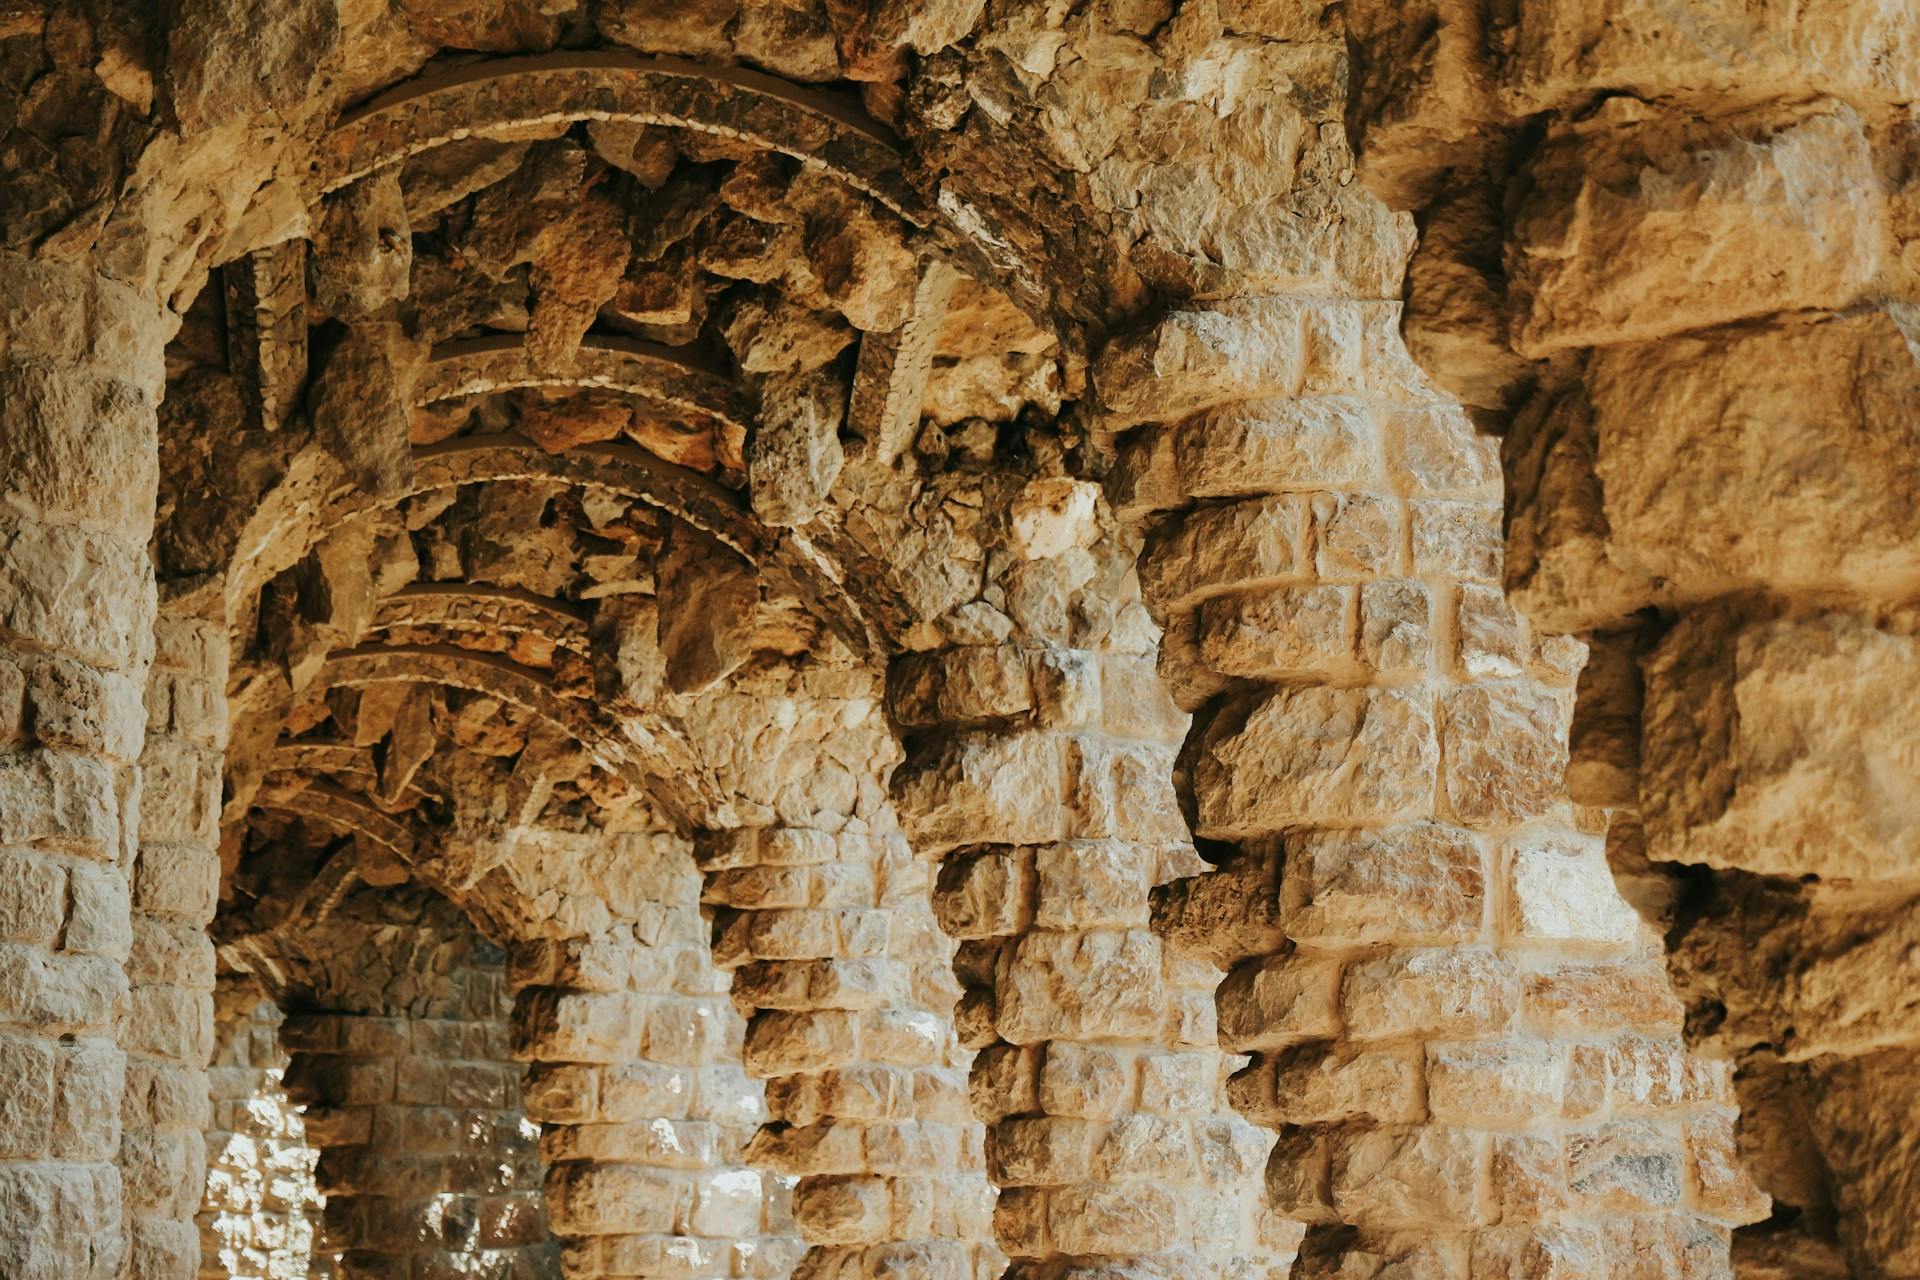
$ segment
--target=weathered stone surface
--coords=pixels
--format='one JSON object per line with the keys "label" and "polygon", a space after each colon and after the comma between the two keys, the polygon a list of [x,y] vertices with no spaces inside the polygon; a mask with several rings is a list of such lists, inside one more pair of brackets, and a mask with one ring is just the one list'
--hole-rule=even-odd
{"label": "weathered stone surface", "polygon": [[1597,448],[1593,469],[1602,490],[1610,556],[1634,571],[1664,580],[1683,597],[1698,597],[1754,583],[1783,591],[1846,588],[1869,597],[1905,593],[1920,576],[1912,555],[1916,489],[1908,468],[1914,424],[1910,406],[1920,390],[1920,365],[1907,330],[1887,311],[1875,309],[1845,316],[1753,326],[1707,337],[1615,348],[1596,356],[1587,374]]}
{"label": "weathered stone surface", "polygon": [[1913,798],[1910,693],[1901,673],[1912,660],[1914,638],[1861,616],[1835,613],[1805,618],[1752,619],[1709,614],[1681,623],[1648,660],[1641,791],[1650,853],[1655,857],[1789,875],[1876,879],[1906,878],[1912,855],[1907,842]]}
{"label": "weathered stone surface", "polygon": [[1514,348],[1535,359],[1571,347],[1617,345],[1789,310],[1845,308],[1875,275],[1883,232],[1867,142],[1858,116],[1842,108],[1778,124],[1771,118],[1708,133],[1654,115],[1613,128],[1599,128],[1604,116],[1550,143],[1533,161],[1532,190],[1510,236],[1507,272],[1514,311]]}

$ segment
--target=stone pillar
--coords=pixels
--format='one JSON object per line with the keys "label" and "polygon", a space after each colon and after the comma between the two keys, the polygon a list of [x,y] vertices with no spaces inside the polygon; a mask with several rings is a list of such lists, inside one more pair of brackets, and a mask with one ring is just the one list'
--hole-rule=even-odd
{"label": "stone pillar", "polygon": [[715,833],[700,840],[696,856],[706,875],[705,900],[717,907],[714,948],[719,967],[733,972],[733,1000],[748,1016],[742,1059],[749,1074],[766,1081],[768,1119],[747,1152],[757,1167],[796,1178],[793,1218],[810,1248],[795,1277],[852,1280],[906,1274],[927,1280],[970,1280],[979,1275],[987,1248],[989,1189],[981,1176],[981,1137],[967,1106],[964,1058],[945,1015],[930,1011],[927,995],[951,1005],[950,984],[942,981],[949,953],[928,909],[929,875],[898,834],[765,827]]}
{"label": "stone pillar", "polygon": [[440,994],[411,1017],[404,1008],[382,1014],[308,1013],[289,1015],[281,1031],[292,1057],[285,1079],[288,1095],[304,1106],[308,1141],[320,1151],[315,1183],[325,1202],[317,1251],[329,1255],[341,1280],[411,1280],[428,1275],[457,1274],[524,1280],[559,1276],[558,1258],[548,1238],[540,1196],[541,1162],[534,1130],[523,1111],[519,1069],[509,1056],[508,1008],[503,956],[478,942],[465,962],[439,978]]}
{"label": "stone pillar", "polygon": [[[147,549],[153,522],[157,472],[155,405],[165,371],[160,353],[170,327],[160,310],[117,284],[57,265],[0,254],[0,1205],[0,1274],[97,1280],[117,1275],[128,1250],[119,1151],[127,1058],[114,1039],[116,1006],[126,998],[130,934],[129,877],[138,844],[139,767],[146,716],[142,696],[152,655],[155,596]],[[166,1276],[191,1275],[194,1236],[189,1224],[180,1240],[139,1231],[140,1254]],[[172,1113],[197,1115],[203,1103],[183,1095]],[[173,1243],[185,1256],[167,1259],[154,1252]]]}
{"label": "stone pillar", "polygon": [[531,1064],[525,1088],[528,1115],[543,1125],[542,1147],[549,1165],[546,1193],[552,1229],[562,1241],[567,1280],[642,1277],[664,1280],[785,1279],[800,1252],[787,1218],[787,1186],[746,1166],[745,1143],[766,1114],[761,1088],[740,1067],[741,1020],[725,996],[727,978],[712,965],[698,904],[700,878],[683,843],[648,841],[663,857],[633,869],[651,911],[590,938],[545,939],[516,947],[511,974],[517,992],[513,1028],[515,1054]]}
{"label": "stone pillar", "polygon": [[[1907,9],[1759,7],[1712,0],[1673,10],[1614,0],[1579,7],[1524,1],[1496,17],[1477,6],[1364,2],[1348,8],[1367,87],[1354,114],[1364,180],[1402,207],[1422,207],[1426,236],[1409,275],[1408,341],[1437,381],[1473,400],[1506,437],[1506,593],[1544,629],[1592,636],[1597,659],[1580,686],[1569,781],[1576,801],[1615,810],[1619,851],[1673,922],[1671,963],[1699,1049],[1738,1060],[1745,1107],[1743,1157],[1780,1204],[1774,1222],[1736,1237],[1736,1261],[1756,1274],[1920,1275],[1920,1222],[1888,1171],[1912,1168],[1920,1023],[1906,994],[1920,877],[1912,856],[1920,790],[1910,673],[1919,655],[1910,603],[1920,578],[1914,303],[1920,297],[1910,105],[1920,79]],[[1683,878],[1662,882],[1660,864],[1684,864]]]}
{"label": "stone pillar", "polygon": [[901,819],[923,857],[941,860],[933,903],[942,928],[961,941],[954,966],[965,992],[955,1015],[963,1044],[978,1050],[969,1084],[975,1111],[987,1125],[987,1172],[1000,1191],[993,1225],[1012,1277],[1132,1274],[1174,1277],[1284,1276],[1296,1237],[1259,1208],[1259,1172],[1269,1141],[1226,1107],[1228,1062],[1216,1045],[1211,966],[1173,953],[1149,930],[1149,889],[1203,866],[1189,843],[1168,782],[1184,718],[1161,691],[1148,653],[1102,652],[1036,643],[962,647],[901,658],[891,674],[890,710],[909,735],[908,758],[893,780]]}
{"label": "stone pillar", "polygon": [[213,1121],[207,1135],[208,1169],[206,1192],[198,1220],[201,1237],[199,1280],[305,1280],[325,1273],[313,1269],[314,1228],[321,1207],[313,1176],[316,1153],[306,1139],[304,1119],[283,1088],[282,1077],[289,1059],[278,1034],[284,1015],[251,981],[220,980],[215,997],[215,1048],[209,1074]]}
{"label": "stone pillar", "polygon": [[1230,968],[1216,995],[1221,1043],[1254,1059],[1231,1085],[1235,1107],[1280,1134],[1266,1174],[1273,1209],[1310,1225],[1296,1274],[1304,1280],[1387,1274],[1455,1279],[1727,1275],[1728,1226],[1753,1216],[1752,1189],[1731,1165],[1734,1107],[1728,1068],[1687,1055],[1656,932],[1621,897],[1606,861],[1606,812],[1574,807],[1564,792],[1568,723],[1585,649],[1570,638],[1537,637],[1501,594],[1500,479],[1494,442],[1477,436],[1459,406],[1429,390],[1397,341],[1398,304],[1279,298],[1180,313],[1108,349],[1095,371],[1099,396],[1126,434],[1109,489],[1124,512],[1150,529],[1140,568],[1147,601],[1166,630],[1160,666],[1194,721],[1181,757],[1182,799],[1221,867],[1158,893],[1155,924],[1176,944]]}
{"label": "stone pillar", "polygon": [[185,1277],[195,1272],[200,1233],[193,1222],[205,1189],[209,1059],[213,1040],[214,950],[207,934],[219,896],[219,823],[226,724],[227,636],[223,625],[163,609],[155,626],[156,652],[146,691],[147,735],[141,758],[140,839],[132,874],[132,946],[128,961],[129,999],[119,1022],[119,1041],[127,1056],[121,1163],[131,1230],[129,1271],[136,1277]]}

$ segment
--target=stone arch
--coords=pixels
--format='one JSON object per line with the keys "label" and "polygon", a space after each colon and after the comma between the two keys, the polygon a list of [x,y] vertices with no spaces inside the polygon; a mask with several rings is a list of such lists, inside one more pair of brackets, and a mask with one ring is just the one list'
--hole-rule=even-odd
{"label": "stone arch", "polygon": [[757,72],[605,50],[485,60],[423,75],[348,113],[320,145],[312,176],[319,191],[330,191],[409,156],[460,138],[553,121],[598,119],[667,125],[742,139],[824,169],[909,221],[924,226],[932,217],[900,175],[900,153],[887,132],[845,101]]}

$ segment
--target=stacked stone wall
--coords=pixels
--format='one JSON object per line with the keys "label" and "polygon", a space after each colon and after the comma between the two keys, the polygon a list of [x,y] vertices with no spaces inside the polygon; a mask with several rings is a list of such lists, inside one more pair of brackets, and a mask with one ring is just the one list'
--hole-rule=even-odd
{"label": "stacked stone wall", "polygon": [[766,1113],[763,1090],[741,1067],[742,1018],[726,998],[727,976],[714,967],[699,906],[701,878],[684,841],[643,841],[647,913],[594,936],[530,941],[514,949],[513,1053],[530,1064],[525,1089],[527,1114],[542,1125],[541,1148],[548,1165],[545,1200],[569,1280],[598,1280],[602,1277],[658,1277],[662,1280],[717,1280],[737,1276],[776,1280],[789,1274],[799,1254],[789,1215],[790,1184],[749,1167],[743,1148]]}
{"label": "stacked stone wall", "polygon": [[[1216,1042],[1211,965],[1168,949],[1148,927],[1150,888],[1199,868],[1169,786],[1183,716],[1159,687],[1150,655],[1130,647],[1131,629],[1074,648],[1075,633],[1047,587],[1090,576],[1099,529],[1091,485],[1057,476],[1032,482],[1008,514],[1026,553],[1009,562],[1008,600],[1025,585],[1033,618],[1057,618],[1058,631],[1033,631],[1003,644],[958,647],[900,658],[890,675],[889,710],[909,736],[909,757],[893,780],[902,821],[922,857],[939,860],[934,914],[959,945],[953,968],[965,991],[954,1015],[963,1045],[977,1050],[969,1083],[975,1112],[987,1126],[987,1172],[999,1190],[993,1229],[1015,1275],[1284,1276],[1298,1232],[1262,1209],[1256,1179],[1268,1142],[1226,1107],[1227,1059]],[[1108,539],[1097,554],[1126,555],[1124,543]]]}
{"label": "stacked stone wall", "polygon": [[[1545,630],[1590,634],[1596,655],[1580,686],[1568,783],[1576,802],[1615,809],[1614,857],[1670,931],[1672,967],[1700,1048],[1738,1063],[1746,1116],[1741,1153],[1779,1205],[1767,1228],[1743,1233],[1739,1264],[1749,1275],[1908,1275],[1920,1266],[1920,1235],[1892,1170],[1915,1160],[1907,1125],[1867,1120],[1912,1114],[1915,1029],[1900,1015],[1906,923],[1919,888],[1906,855],[1915,781],[1904,673],[1914,664],[1913,407],[1920,382],[1912,305],[1920,290],[1912,104],[1915,12],[1909,4],[1787,7],[1527,4],[1504,14],[1428,5],[1412,50],[1402,6],[1356,6],[1362,176],[1397,205],[1423,208],[1428,234],[1409,271],[1408,341],[1425,366],[1505,435],[1507,592]],[[1423,137],[1409,129],[1407,101],[1420,101]]]}
{"label": "stacked stone wall", "polygon": [[525,1280],[559,1276],[557,1249],[550,1243],[540,1195],[543,1167],[535,1130],[521,1104],[521,1069],[510,1056],[505,955],[476,939],[451,953],[455,962],[430,977],[431,996],[385,1012],[292,1013],[281,1026],[281,1040],[292,1057],[285,1076],[286,1094],[303,1107],[307,1139],[319,1152],[314,1181],[325,1201],[317,1245],[343,1280],[416,1280],[447,1273]]}
{"label": "stacked stone wall", "polygon": [[1280,1132],[1266,1175],[1273,1209],[1310,1225],[1297,1273],[1315,1278],[1386,1266],[1419,1276],[1710,1275],[1724,1272],[1727,1227],[1752,1215],[1750,1190],[1732,1166],[1733,1096],[1725,1067],[1689,1057],[1654,935],[1619,894],[1605,855],[1606,813],[1569,804],[1563,782],[1580,644],[1534,633],[1502,596],[1497,456],[1453,402],[1427,390],[1398,343],[1396,303],[1260,299],[1179,313],[1109,348],[1094,371],[1099,395],[1119,424],[1158,419],[1126,434],[1110,486],[1120,507],[1149,526],[1141,573],[1147,601],[1166,629],[1161,668],[1196,716],[1179,767],[1193,827],[1222,865],[1156,893],[1156,925],[1173,941],[1230,968],[1217,996],[1221,1043],[1254,1059],[1230,1090],[1241,1113]]}
{"label": "stacked stone wall", "polygon": [[304,1118],[281,1084],[289,1058],[278,1033],[285,1016],[251,981],[228,979],[218,985],[215,1001],[215,1049],[209,1072],[213,1122],[207,1134],[208,1168],[206,1192],[198,1218],[201,1240],[199,1280],[320,1280],[328,1274],[326,1260],[314,1257],[314,1240],[320,1205],[313,1174],[317,1153],[306,1139]]}
{"label": "stacked stone wall", "polygon": [[[131,925],[130,888],[140,857],[140,774],[156,595],[145,549],[153,522],[155,405],[163,372],[160,355],[168,326],[160,311],[121,286],[73,269],[6,254],[0,262],[0,475],[6,476],[0,502],[0,854],[0,1077],[0,1272],[61,1279],[116,1276],[130,1247],[161,1276],[191,1275],[197,1176],[189,1203],[162,1204],[178,1173],[170,1168],[159,1186],[147,1178],[140,1133],[122,1154],[123,1104],[139,1118],[167,1116],[180,1163],[192,1161],[205,1104],[203,1062],[130,1063],[118,1036],[130,952],[153,956]],[[123,1212],[137,1213],[130,1236]]]}

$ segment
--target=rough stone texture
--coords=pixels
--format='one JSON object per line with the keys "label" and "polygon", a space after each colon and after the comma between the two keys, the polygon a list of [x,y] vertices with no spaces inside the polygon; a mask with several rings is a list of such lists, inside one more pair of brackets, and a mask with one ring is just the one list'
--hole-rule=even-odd
{"label": "rough stone texture", "polygon": [[[329,1257],[340,1279],[466,1272],[529,1280],[559,1276],[558,1249],[549,1239],[538,1188],[543,1168],[534,1126],[523,1112],[520,1070],[508,1057],[508,997],[504,955],[477,937],[446,903],[414,893],[412,914],[346,902],[340,913],[355,922],[358,943],[330,961],[295,967],[294,999],[329,1011],[291,1013],[279,1031],[291,1059],[284,1076],[287,1095],[302,1107],[307,1140],[319,1151],[314,1186],[325,1202],[314,1250]],[[390,945],[395,929],[409,931],[405,949]]]}
{"label": "rough stone texture", "polygon": [[554,1232],[565,1241],[563,1260],[568,1277],[775,1277],[787,1275],[798,1253],[788,1227],[789,1184],[746,1167],[745,1144],[767,1113],[761,1090],[741,1067],[741,1019],[724,997],[727,977],[712,965],[698,907],[701,879],[684,842],[663,840],[649,850],[639,870],[648,904],[636,918],[596,935],[549,938],[516,947],[509,974],[515,989],[513,1047],[515,1056],[531,1064],[524,1089],[528,1115],[542,1124],[542,1150],[549,1164],[545,1196]]}
{"label": "rough stone texture", "polygon": [[312,1256],[320,1201],[313,1174],[317,1153],[305,1137],[305,1120],[281,1085],[289,1057],[278,1036],[285,1015],[250,981],[231,979],[220,984],[215,996],[215,1047],[209,1073],[213,1117],[207,1133],[208,1171],[206,1194],[198,1217],[201,1239],[199,1280],[308,1280],[325,1261]]}
{"label": "rough stone texture", "polygon": [[[1908,1092],[1890,1068],[1909,1048],[1904,921],[1918,889],[1904,847],[1911,788],[1904,722],[1913,485],[1905,467],[1917,369],[1912,312],[1917,283],[1908,112],[1915,69],[1910,5],[1688,6],[1684,12],[1628,1],[1582,5],[1546,1],[1500,13],[1440,6],[1421,34],[1437,57],[1392,62],[1407,46],[1376,3],[1357,31],[1369,80],[1353,119],[1368,183],[1436,228],[1414,261],[1410,346],[1439,383],[1471,395],[1485,425],[1505,431],[1508,593],[1548,631],[1603,631],[1579,690],[1568,783],[1577,798],[1615,812],[1607,854],[1636,905],[1667,929],[1689,1037],[1705,1052],[1737,1061],[1744,1116],[1738,1155],[1778,1206],[1771,1221],[1738,1234],[1732,1258],[1741,1275],[1906,1275],[1914,1266],[1887,1163],[1902,1158],[1862,1134],[1869,1113],[1901,1131]],[[1693,1193],[1720,1197],[1727,1184],[1703,1162]],[[1410,85],[1431,108],[1411,129],[1402,102]]]}
{"label": "rough stone texture", "polygon": [[[0,949],[2,1272],[54,1276],[191,1275],[210,984],[248,976],[293,1010],[436,1009],[464,990],[414,909],[429,891],[514,957],[564,1266],[579,1276],[922,1276],[1133,1277],[1282,1275],[1322,1276],[1904,1276],[1913,1262],[1909,861],[1914,324],[1920,265],[1911,3],[1387,0],[992,5],[973,0],[362,0],[302,5],[0,3]],[[361,1142],[456,1198],[480,1174]],[[466,1240],[444,1269],[539,1266]],[[962,1069],[988,1137],[956,1108]]]}

